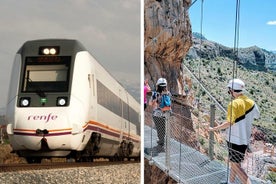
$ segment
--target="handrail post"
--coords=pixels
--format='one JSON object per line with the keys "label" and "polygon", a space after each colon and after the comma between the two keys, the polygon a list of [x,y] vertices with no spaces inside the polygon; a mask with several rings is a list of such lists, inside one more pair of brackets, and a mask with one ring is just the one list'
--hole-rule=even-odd
{"label": "handrail post", "polygon": [[[214,158],[214,132],[212,131],[210,131],[209,136],[209,157],[212,161]],[[214,127],[215,117],[215,108],[216,110],[215,104],[211,104],[210,107],[210,127]]]}
{"label": "handrail post", "polygon": [[164,113],[165,117],[165,127],[166,125],[165,133],[166,131],[165,136],[166,134],[165,139],[165,161],[168,172],[170,169],[170,146],[171,148],[170,143],[170,120],[169,116],[170,118],[170,113],[172,112],[168,111]]}

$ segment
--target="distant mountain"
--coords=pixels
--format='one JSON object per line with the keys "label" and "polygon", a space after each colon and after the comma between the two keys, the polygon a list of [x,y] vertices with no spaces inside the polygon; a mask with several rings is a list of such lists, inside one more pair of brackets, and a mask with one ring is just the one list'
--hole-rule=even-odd
{"label": "distant mountain", "polygon": [[[197,59],[201,58],[206,59],[213,59],[219,57],[225,57],[233,60],[237,60],[238,59],[239,64],[250,70],[264,71],[273,70],[271,71],[276,71],[276,52],[268,51],[264,49],[254,46],[246,48],[240,48],[238,49],[239,53],[237,59],[233,51],[233,48],[227,47],[215,42],[207,40],[206,38],[199,33],[193,33],[193,44],[189,51],[187,55],[188,58],[193,59]],[[201,36],[202,38],[202,44],[201,41]]]}
{"label": "distant mountain", "polygon": [[201,33],[193,32],[192,35],[194,38],[201,39],[202,37],[203,40],[207,40]]}
{"label": "distant mountain", "polygon": [[[275,106],[276,102],[276,85],[275,81],[276,71],[274,67],[269,67],[270,62],[275,67],[275,54],[271,52],[256,46],[239,49],[239,65],[236,69],[236,76],[240,78],[246,82],[246,95],[254,99],[261,112],[261,117],[254,124],[264,131],[268,141],[275,143],[276,141],[276,110]],[[214,98],[226,109],[229,101],[231,100],[227,93],[226,85],[229,80],[233,78],[233,60],[235,57],[233,49],[211,41],[203,40],[202,45],[200,45],[200,39],[193,37],[193,45],[183,62]],[[198,90],[195,84],[195,96],[200,97],[202,104],[210,104],[210,97],[200,90]]]}
{"label": "distant mountain", "polygon": [[0,116],[6,115],[5,114],[6,109],[4,107],[0,107]]}
{"label": "distant mountain", "polygon": [[5,108],[0,108],[0,126],[3,125],[5,125],[6,121],[5,120]]}

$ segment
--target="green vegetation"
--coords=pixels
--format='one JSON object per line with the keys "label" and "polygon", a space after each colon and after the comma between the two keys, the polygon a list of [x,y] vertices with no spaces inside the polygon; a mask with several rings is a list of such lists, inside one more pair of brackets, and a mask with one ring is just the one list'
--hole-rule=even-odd
{"label": "green vegetation", "polygon": [[[275,124],[276,120],[276,88],[275,79],[276,73],[270,72],[266,72],[250,70],[242,66],[238,65],[237,70],[233,72],[233,61],[227,58],[222,57],[218,57],[212,60],[202,59],[202,61],[196,60],[184,60],[184,63],[193,73],[201,82],[206,89],[211,93],[222,106],[226,109],[227,105],[230,100],[230,96],[227,94],[227,90],[226,86],[229,80],[233,78],[233,73],[236,74],[235,78],[241,78],[246,84],[246,95],[253,99],[256,102],[260,109],[261,114],[261,118],[259,120],[255,121],[255,125],[259,127],[264,130],[267,136],[269,142],[276,143],[276,128]],[[200,98],[202,104],[206,103],[208,106],[212,103],[206,94],[203,90],[197,90],[196,91],[194,87],[195,93],[195,97]],[[200,61],[203,65],[198,65]],[[184,70],[184,75],[187,74]],[[194,80],[194,85],[196,85]]]}
{"label": "green vegetation", "polygon": [[276,183],[276,173],[274,172],[270,172],[266,177],[266,179],[271,181],[272,183]]}

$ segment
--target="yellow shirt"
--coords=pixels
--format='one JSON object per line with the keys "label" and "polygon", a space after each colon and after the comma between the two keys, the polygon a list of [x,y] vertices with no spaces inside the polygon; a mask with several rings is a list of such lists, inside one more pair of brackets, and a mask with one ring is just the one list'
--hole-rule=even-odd
{"label": "yellow shirt", "polygon": [[229,123],[230,121],[232,125],[237,122],[244,118],[246,114],[249,110],[253,108],[254,104],[254,101],[250,99],[244,95],[242,95],[232,101],[228,104],[227,115],[227,120]]}
{"label": "yellow shirt", "polygon": [[[227,111],[227,122],[231,122],[231,126],[227,129],[226,134],[227,132],[227,138],[229,142],[240,145],[248,145],[250,139],[251,133],[252,124],[254,120],[254,119],[259,118],[260,113],[257,106],[254,102],[254,101],[250,99],[246,96],[245,95],[241,95],[229,103]],[[230,131],[231,135],[229,138]],[[230,130],[231,127],[231,131]]]}

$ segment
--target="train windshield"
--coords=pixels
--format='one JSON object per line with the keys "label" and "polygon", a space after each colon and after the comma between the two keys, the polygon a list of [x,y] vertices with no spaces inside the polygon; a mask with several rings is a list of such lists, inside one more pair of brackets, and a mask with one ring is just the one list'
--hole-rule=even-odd
{"label": "train windshield", "polygon": [[38,57],[27,57],[25,63],[24,78],[22,88],[22,92],[67,92],[69,88],[69,78],[71,58],[70,56],[51,56],[53,57],[45,56]]}

